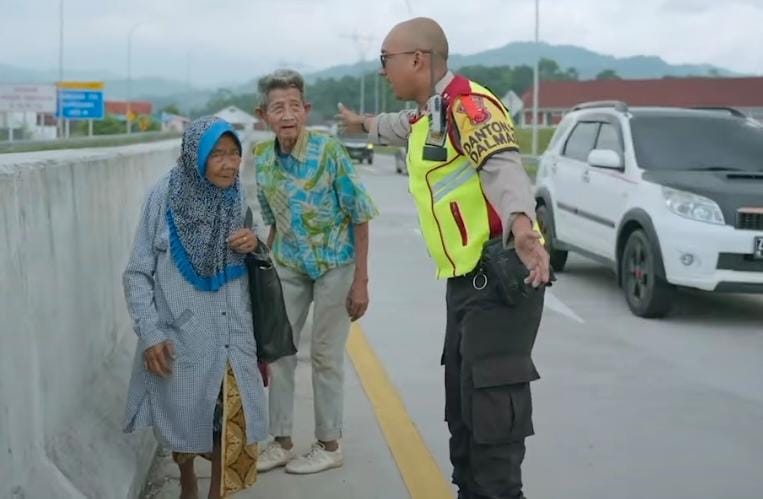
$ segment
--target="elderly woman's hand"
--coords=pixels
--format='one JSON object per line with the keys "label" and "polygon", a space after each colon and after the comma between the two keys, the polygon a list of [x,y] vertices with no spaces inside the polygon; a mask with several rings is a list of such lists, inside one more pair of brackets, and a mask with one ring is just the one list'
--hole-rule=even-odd
{"label": "elderly woman's hand", "polygon": [[167,340],[163,342],[148,348],[144,352],[145,367],[152,373],[162,377],[166,377],[170,375],[172,371],[172,362],[175,357],[174,346],[171,341]]}
{"label": "elderly woman's hand", "polygon": [[230,248],[235,252],[243,254],[247,254],[252,252],[257,248],[258,244],[256,234],[250,229],[244,228],[233,233],[228,239]]}

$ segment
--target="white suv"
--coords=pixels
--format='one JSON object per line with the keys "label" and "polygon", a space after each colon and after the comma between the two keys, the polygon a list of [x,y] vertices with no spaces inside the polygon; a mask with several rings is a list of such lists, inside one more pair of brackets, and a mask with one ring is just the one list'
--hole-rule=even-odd
{"label": "white suv", "polygon": [[676,285],[712,291],[763,293],[763,125],[732,109],[630,108],[624,103],[604,101],[581,104],[563,118],[541,160],[536,183],[537,213],[555,271],[563,271],[570,250],[608,264],[615,271],[632,313],[644,317],[658,317],[668,313]]}

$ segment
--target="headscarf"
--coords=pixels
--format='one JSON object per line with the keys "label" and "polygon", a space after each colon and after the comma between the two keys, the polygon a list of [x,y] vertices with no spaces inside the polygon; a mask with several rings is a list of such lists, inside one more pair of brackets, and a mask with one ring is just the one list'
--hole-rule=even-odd
{"label": "headscarf", "polygon": [[225,134],[231,134],[241,152],[241,143],[231,125],[224,120],[214,117],[204,117],[193,121],[185,131],[183,136],[180,156],[176,165],[170,172],[167,217],[171,253],[176,266],[185,279],[197,289],[203,291],[217,291],[230,281],[245,275],[244,256],[230,250],[227,239],[234,231],[241,228],[243,202],[239,178],[231,187],[223,189],[212,184],[205,176],[207,161],[219,139]]}

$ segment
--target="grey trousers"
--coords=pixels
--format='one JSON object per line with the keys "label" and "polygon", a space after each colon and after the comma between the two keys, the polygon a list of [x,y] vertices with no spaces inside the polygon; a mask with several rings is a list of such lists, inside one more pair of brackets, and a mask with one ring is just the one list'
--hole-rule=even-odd
{"label": "grey trousers", "polygon": [[[312,367],[312,383],[314,398],[315,436],[318,440],[327,441],[338,439],[342,435],[344,383],[344,351],[351,323],[346,308],[346,299],[353,281],[355,266],[352,264],[333,269],[315,280],[302,273],[280,266],[278,272],[282,284],[287,314],[293,330],[295,345],[299,343],[311,304],[313,305],[313,319],[310,352]],[[296,355],[280,359],[271,365],[272,375],[269,397],[270,432],[274,436],[292,436],[295,387],[295,375],[297,360]]]}

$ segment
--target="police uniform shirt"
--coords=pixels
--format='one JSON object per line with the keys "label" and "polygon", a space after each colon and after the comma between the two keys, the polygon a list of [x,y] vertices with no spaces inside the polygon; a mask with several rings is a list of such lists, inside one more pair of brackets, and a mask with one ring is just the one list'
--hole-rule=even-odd
{"label": "police uniform shirt", "polygon": [[[531,182],[522,164],[520,152],[513,139],[514,132],[513,125],[496,103],[480,96],[473,96],[467,103],[463,97],[453,100],[453,121],[448,122],[456,125],[459,144],[455,144],[478,170],[486,198],[499,215],[503,224],[503,241],[509,241],[512,222],[517,214],[524,214],[534,221],[536,204]],[[369,140],[374,143],[404,146],[411,131],[411,120],[421,114],[427,113],[426,109],[414,110],[404,110],[397,113],[382,113],[372,120],[369,130]],[[442,94],[455,77],[450,70],[435,86],[436,93]]]}

